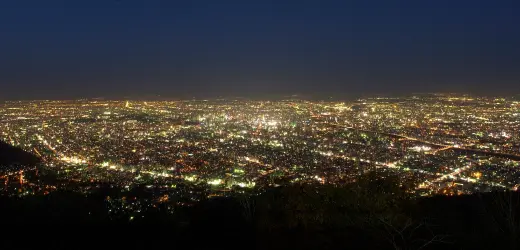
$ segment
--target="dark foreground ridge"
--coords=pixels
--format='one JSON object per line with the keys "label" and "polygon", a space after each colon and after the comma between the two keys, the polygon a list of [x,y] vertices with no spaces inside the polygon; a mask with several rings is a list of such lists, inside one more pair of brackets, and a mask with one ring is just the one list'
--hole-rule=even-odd
{"label": "dark foreground ridge", "polygon": [[[289,186],[270,190],[259,196],[220,198],[209,199],[191,207],[180,207],[173,213],[167,211],[166,207],[157,206],[131,221],[127,217],[113,218],[108,217],[105,194],[99,192],[88,196],[70,192],[55,192],[45,196],[32,196],[24,198],[0,198],[0,219],[4,228],[8,228],[4,233],[6,245],[22,245],[26,247],[91,248],[102,246],[132,249],[165,246],[172,249],[188,246],[192,249],[222,248],[227,249],[452,249],[516,249],[518,245],[520,197],[518,193],[491,193],[452,197],[436,197],[416,199],[409,199],[401,193],[389,191],[391,187],[381,181],[349,187],[315,186]],[[34,241],[22,241],[28,234]]]}
{"label": "dark foreground ridge", "polygon": [[[520,194],[516,192],[498,192],[459,196],[441,196],[422,198],[410,197],[398,183],[398,176],[372,172],[358,178],[355,182],[339,186],[325,185],[290,185],[267,190],[258,196],[236,195],[231,197],[207,199],[192,206],[180,206],[172,208],[164,204],[156,204],[138,214],[122,214],[114,216],[109,200],[120,200],[117,190],[108,188],[98,189],[89,194],[67,191],[57,191],[44,195],[33,195],[21,197],[0,196],[0,220],[4,229],[2,233],[3,245],[7,247],[66,249],[87,249],[115,247],[119,249],[150,249],[156,247],[202,249],[517,249],[520,245]],[[0,144],[3,165],[36,164],[39,158],[12,147]]]}

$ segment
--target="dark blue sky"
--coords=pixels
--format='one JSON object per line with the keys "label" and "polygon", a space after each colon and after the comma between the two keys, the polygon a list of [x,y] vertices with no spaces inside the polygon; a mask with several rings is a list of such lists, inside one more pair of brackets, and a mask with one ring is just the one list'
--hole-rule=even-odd
{"label": "dark blue sky", "polygon": [[260,96],[294,94],[347,96],[364,94],[428,92],[436,91],[467,92],[482,94],[519,94],[520,87],[520,1],[478,0],[394,1],[390,0],[330,1],[299,1],[267,0],[230,1],[78,0],[2,0],[0,6],[0,99],[107,97],[112,98],[160,95],[173,98],[227,96]]}

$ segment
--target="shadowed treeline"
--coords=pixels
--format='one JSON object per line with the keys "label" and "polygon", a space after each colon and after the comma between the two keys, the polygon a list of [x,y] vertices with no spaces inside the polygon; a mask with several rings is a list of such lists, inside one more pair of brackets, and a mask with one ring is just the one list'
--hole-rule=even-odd
{"label": "shadowed treeline", "polygon": [[[58,191],[45,195],[35,195],[22,198],[0,196],[0,220],[3,228],[2,243],[8,249],[14,247],[63,249],[113,247],[120,249],[150,249],[156,247],[202,249],[385,249],[517,249],[520,245],[520,194],[516,192],[497,192],[451,197],[441,196],[422,198],[413,198],[407,193],[396,175],[371,172],[358,178],[355,182],[339,186],[327,185],[290,185],[271,189],[255,196],[237,195],[232,197],[207,199],[189,207],[174,207],[173,211],[165,204],[158,204],[144,210],[131,220],[125,212],[114,217],[109,211],[115,207],[108,205],[107,196],[117,200],[122,195],[117,188],[101,188],[89,194],[83,194],[76,192]],[[37,157],[1,143],[0,155],[8,155],[9,164],[27,164],[37,162]],[[147,193],[134,190],[133,195],[140,198]]]}
{"label": "shadowed treeline", "polygon": [[24,198],[1,198],[0,203],[0,219],[5,227],[10,229],[3,235],[12,235],[4,242],[15,245],[20,242],[14,239],[27,235],[19,232],[30,232],[31,237],[43,240],[23,243],[27,245],[69,247],[82,242],[82,246],[96,247],[100,245],[133,248],[169,245],[173,248],[187,245],[194,249],[222,248],[235,249],[243,248],[260,249],[459,249],[517,249],[520,229],[519,193],[491,193],[454,197],[435,197],[415,199],[409,197],[396,183],[393,176],[382,178],[369,175],[361,178],[355,183],[340,187],[334,186],[294,185],[269,190],[261,195],[250,197],[242,196],[209,199],[191,207],[179,207],[171,214],[164,205],[143,211],[142,216],[130,221],[125,217],[112,218],[108,216],[105,193],[98,192],[87,196],[70,192],[55,192],[45,196],[32,196]]}

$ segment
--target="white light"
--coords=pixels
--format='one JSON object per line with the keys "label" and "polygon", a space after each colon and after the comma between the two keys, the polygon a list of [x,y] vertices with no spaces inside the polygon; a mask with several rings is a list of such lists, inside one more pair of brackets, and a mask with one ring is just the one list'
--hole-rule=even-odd
{"label": "white light", "polygon": [[218,185],[222,184],[222,180],[220,179],[213,179],[215,180],[211,180],[207,182],[208,184],[213,185]]}

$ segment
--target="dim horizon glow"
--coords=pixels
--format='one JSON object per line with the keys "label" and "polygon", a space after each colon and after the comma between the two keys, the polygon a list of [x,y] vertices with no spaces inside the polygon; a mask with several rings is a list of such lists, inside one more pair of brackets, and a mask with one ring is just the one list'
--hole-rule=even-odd
{"label": "dim horizon glow", "polygon": [[381,94],[408,94],[418,92],[449,92],[502,95],[515,94],[520,78],[520,48],[520,34],[517,30],[520,2],[512,0],[490,1],[386,1],[382,0],[362,1],[293,2],[247,1],[201,1],[193,2],[139,1],[135,0],[115,1],[98,0],[77,2],[54,0],[44,1],[29,0],[25,1],[3,1],[0,5],[0,26],[3,36],[0,42],[0,100],[34,99],[125,98],[210,98],[242,96],[256,98],[297,94],[311,98],[339,97]]}

